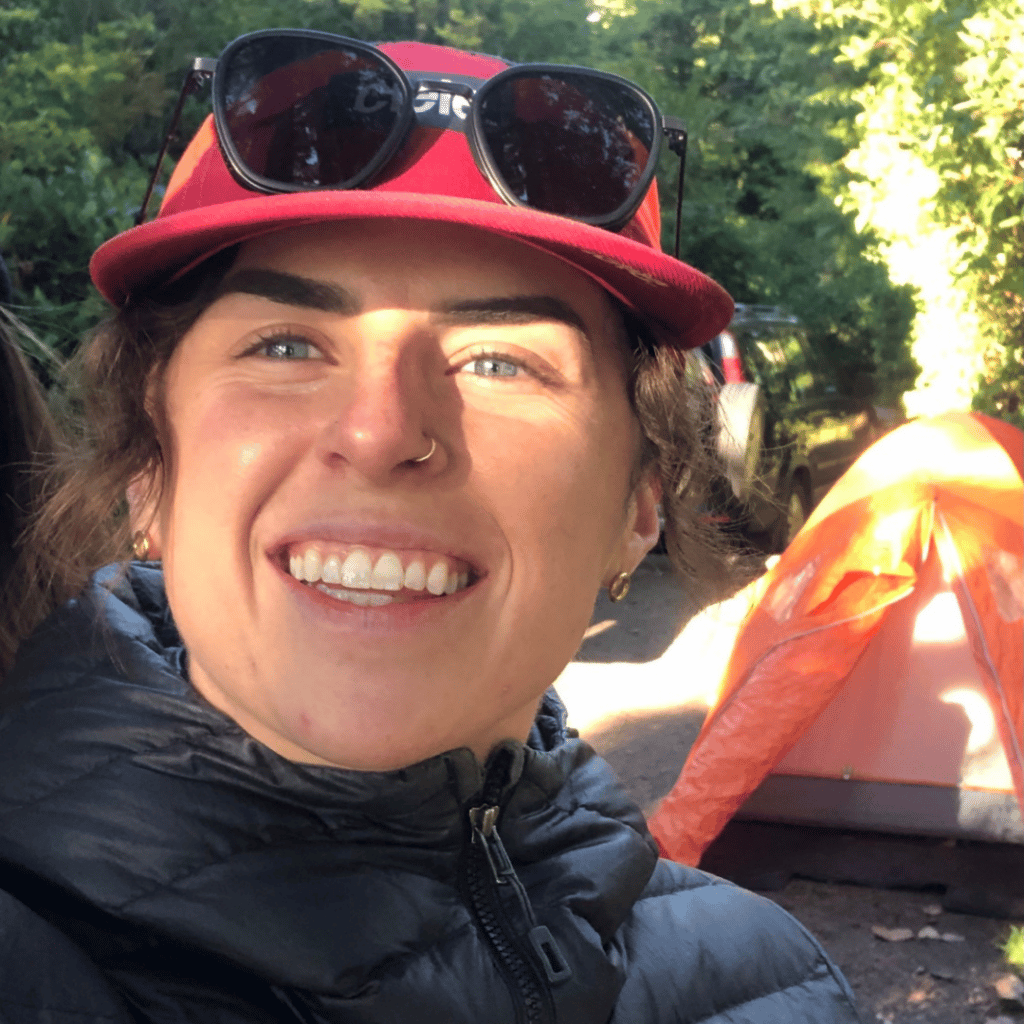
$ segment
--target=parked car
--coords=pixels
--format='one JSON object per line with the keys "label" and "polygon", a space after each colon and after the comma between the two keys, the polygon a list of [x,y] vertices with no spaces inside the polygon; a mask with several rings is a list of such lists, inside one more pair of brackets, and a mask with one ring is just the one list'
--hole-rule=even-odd
{"label": "parked car", "polygon": [[870,380],[861,380],[856,394],[846,393],[811,359],[800,322],[775,307],[738,305],[731,327],[694,354],[703,375],[718,385],[718,450],[724,465],[724,477],[718,489],[716,514],[736,525],[749,539],[773,551],[781,551],[801,527],[812,509],[859,455],[896,423],[883,420],[872,403]]}

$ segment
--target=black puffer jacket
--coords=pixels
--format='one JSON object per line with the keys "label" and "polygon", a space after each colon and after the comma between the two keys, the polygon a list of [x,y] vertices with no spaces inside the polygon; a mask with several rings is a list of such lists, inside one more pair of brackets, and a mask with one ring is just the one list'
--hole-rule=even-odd
{"label": "black puffer jacket", "polygon": [[297,765],[275,756],[196,695],[183,676],[183,651],[166,607],[159,571],[137,567],[111,597],[97,585],[59,614],[29,643],[0,697],[0,1019],[12,1023],[126,1022],[467,1024],[548,1021],[576,1024],[855,1022],[850,991],[810,935],[772,903],[693,870],[658,860],[640,815],[590,748],[567,735],[556,700],[546,700],[528,745],[509,742],[491,756],[485,773],[469,750],[457,750],[394,773],[362,773]]}

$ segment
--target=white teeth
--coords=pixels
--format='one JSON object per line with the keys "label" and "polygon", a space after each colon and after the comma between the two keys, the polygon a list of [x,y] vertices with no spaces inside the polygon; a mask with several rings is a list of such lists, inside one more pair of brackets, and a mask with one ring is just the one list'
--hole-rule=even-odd
{"label": "white teeth", "polygon": [[310,547],[306,550],[304,558],[304,577],[307,582],[315,583],[321,578],[321,573],[322,563],[319,551],[315,548]]}
{"label": "white teeth", "polygon": [[439,596],[445,593],[448,580],[448,569],[445,561],[439,561],[431,569],[426,580],[426,589],[435,596]]}
{"label": "white teeth", "polygon": [[341,583],[347,588],[369,589],[371,585],[372,564],[369,557],[364,551],[355,550],[348,555],[341,568]]}
{"label": "white teeth", "polygon": [[393,599],[387,595],[356,593],[369,590],[395,592],[405,589],[412,591],[427,591],[434,596],[450,595],[469,586],[469,571],[456,572],[444,558],[436,562],[427,574],[424,559],[417,555],[404,570],[398,554],[388,551],[381,554],[374,566],[369,554],[364,549],[354,549],[343,560],[337,553],[322,557],[319,549],[311,546],[302,553],[291,554],[288,559],[289,573],[297,580],[314,584],[320,581],[333,586],[317,588],[331,595],[360,605],[378,605],[390,603]]}
{"label": "white teeth", "polygon": [[337,584],[341,582],[341,563],[338,555],[331,555],[324,560],[321,577],[324,583]]}
{"label": "white teeth", "polygon": [[377,594],[360,591],[351,591],[327,586],[323,584],[318,584],[317,589],[333,598],[355,604],[359,606],[384,606],[393,602],[394,598],[387,594]]}
{"label": "white teeth", "polygon": [[373,570],[372,577],[372,588],[389,591],[397,591],[402,588],[404,576],[401,560],[394,554],[386,551],[378,560]]}
{"label": "white teeth", "polygon": [[421,591],[425,588],[427,579],[424,565],[421,560],[415,559],[409,566],[405,573],[404,584],[405,588],[417,591]]}

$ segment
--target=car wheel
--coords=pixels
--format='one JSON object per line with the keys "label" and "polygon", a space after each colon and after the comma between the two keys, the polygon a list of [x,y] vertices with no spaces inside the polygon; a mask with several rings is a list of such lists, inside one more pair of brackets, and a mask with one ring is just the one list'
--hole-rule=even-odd
{"label": "car wheel", "polygon": [[764,430],[764,410],[760,386],[749,383],[730,383],[723,386],[718,397],[718,425],[717,450],[724,467],[724,473],[737,500],[745,503],[751,495],[760,461]]}
{"label": "car wheel", "polygon": [[781,553],[792,541],[803,526],[809,515],[809,503],[804,485],[798,480],[793,480],[785,506],[785,514],[780,520],[776,529],[775,542],[772,546],[776,552]]}

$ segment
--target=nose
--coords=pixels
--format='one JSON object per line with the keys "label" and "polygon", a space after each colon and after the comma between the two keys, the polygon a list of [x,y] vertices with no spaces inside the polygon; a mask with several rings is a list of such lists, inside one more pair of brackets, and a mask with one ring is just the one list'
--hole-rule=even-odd
{"label": "nose", "polygon": [[329,405],[318,445],[320,458],[330,466],[346,465],[371,482],[382,483],[399,474],[436,473],[448,457],[442,410],[445,375],[439,364],[440,357],[420,318],[405,311],[375,311],[360,317],[352,326],[349,365],[342,369],[328,399]]}

